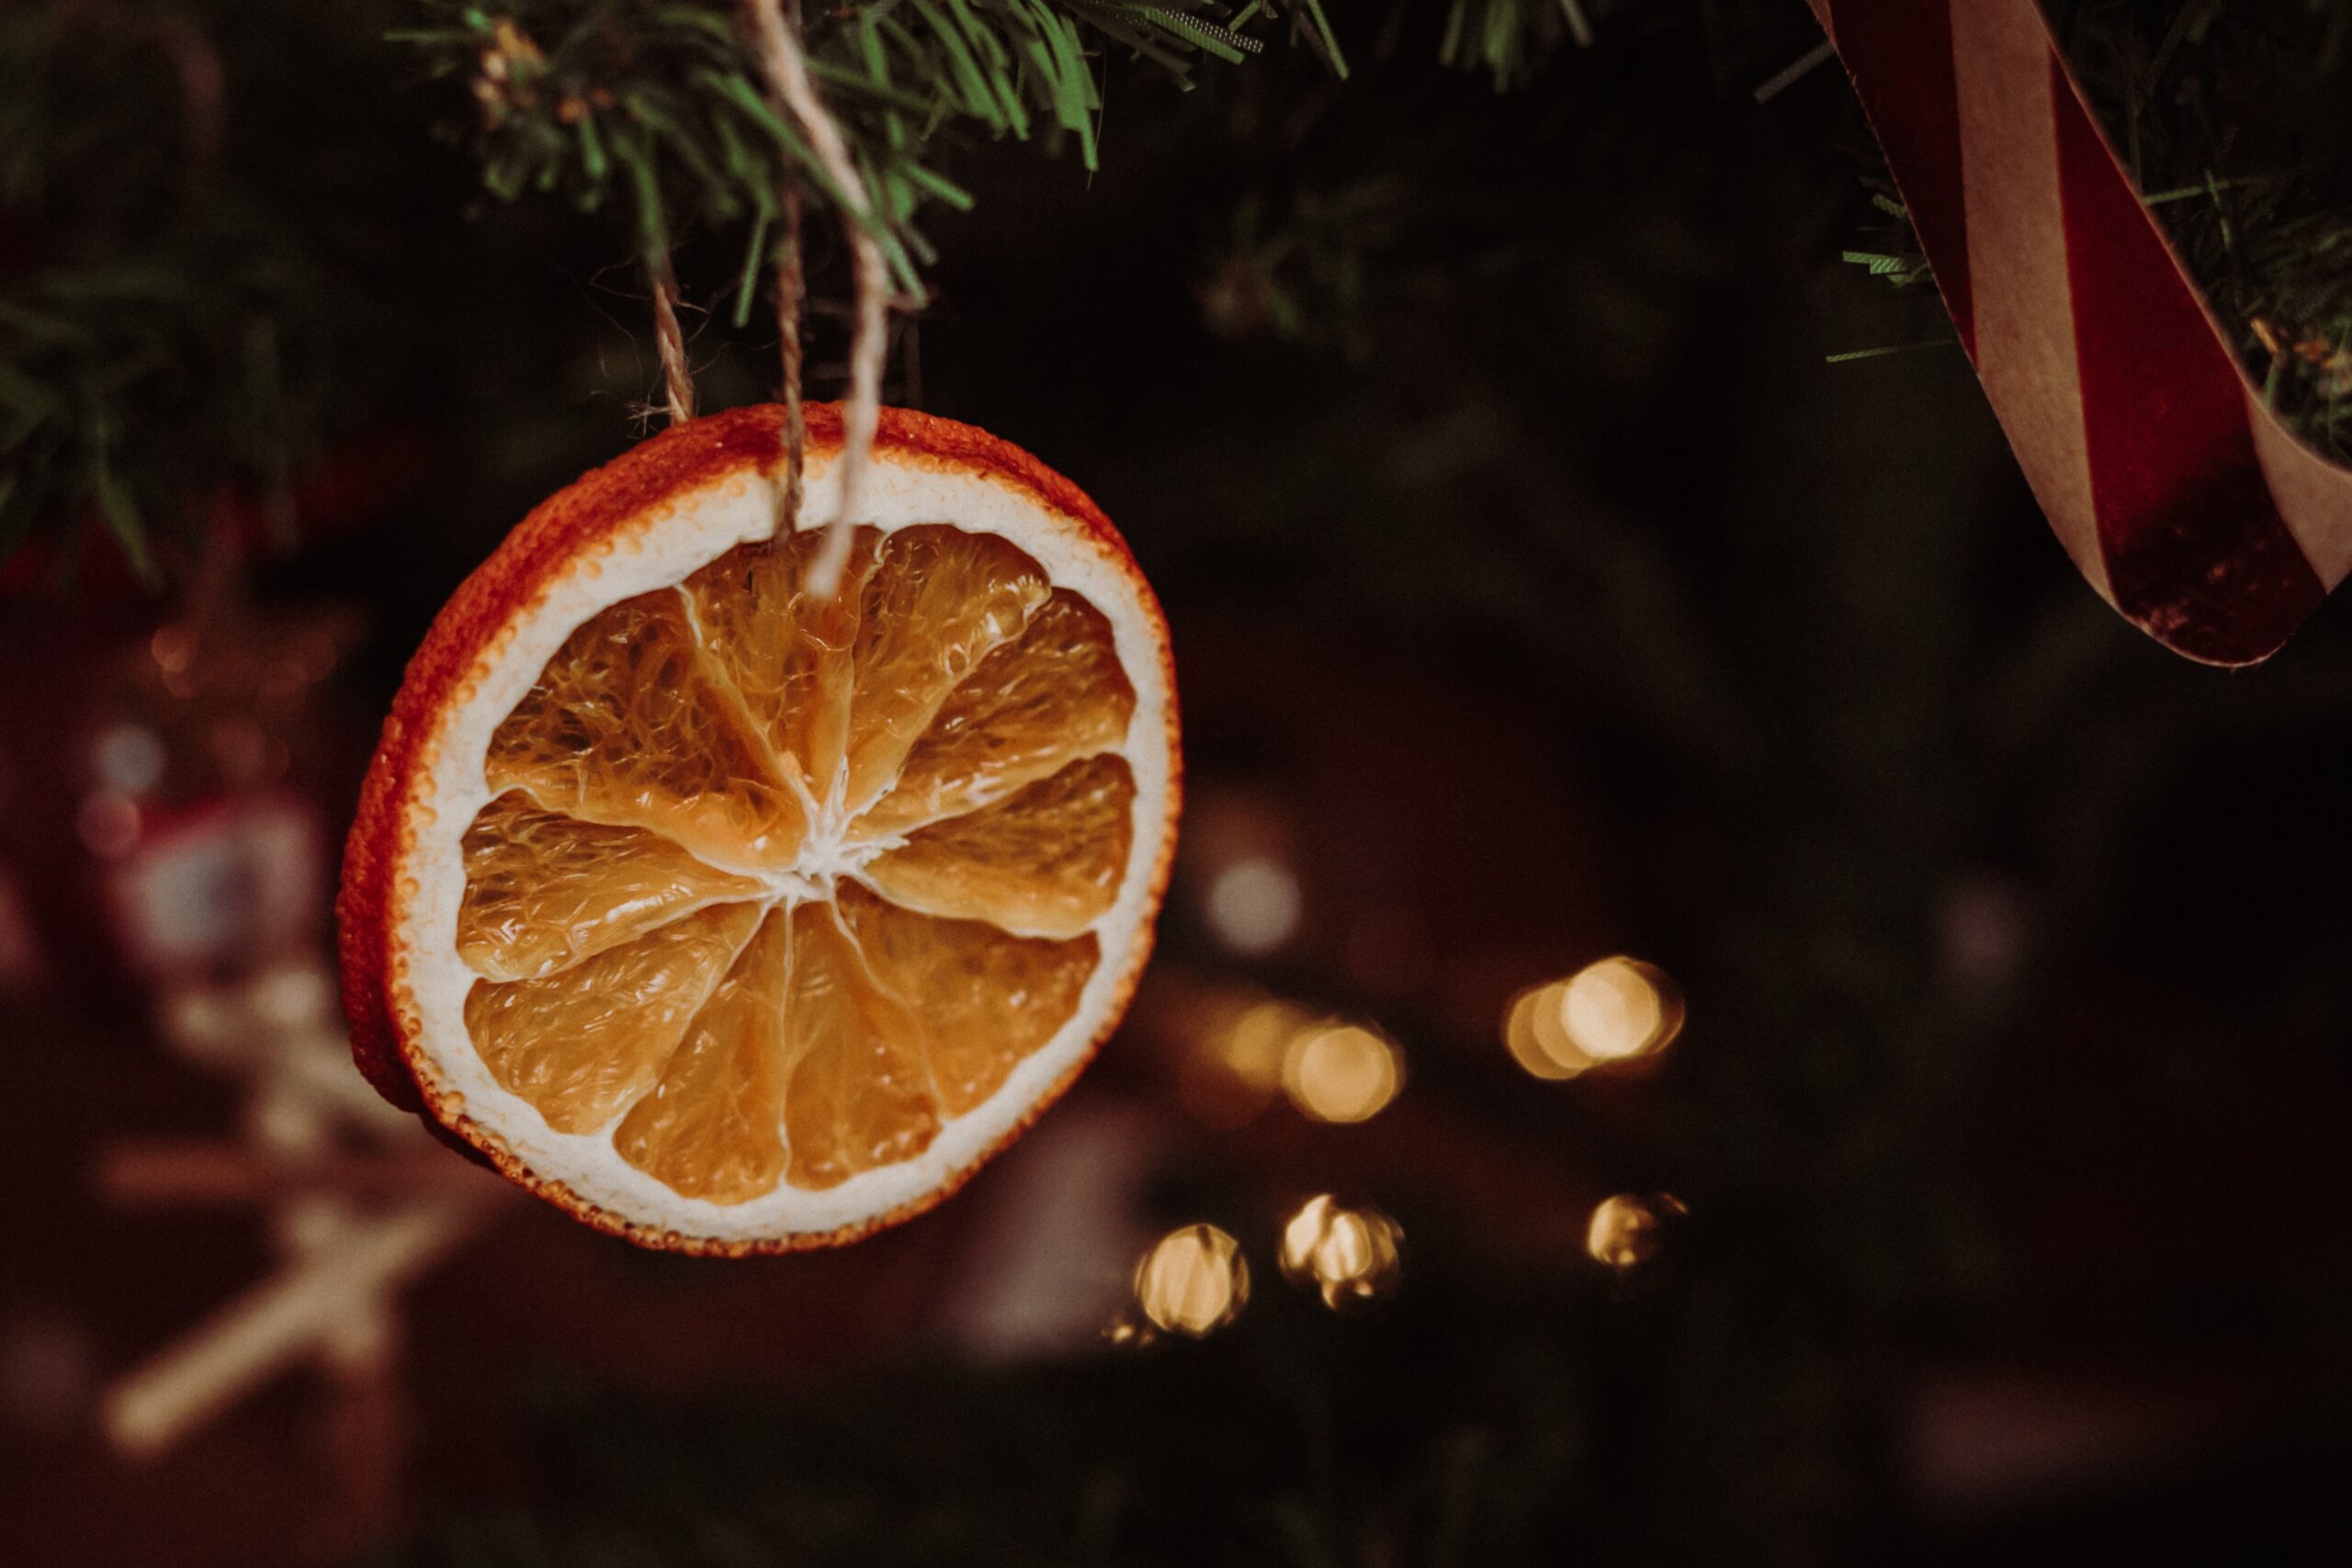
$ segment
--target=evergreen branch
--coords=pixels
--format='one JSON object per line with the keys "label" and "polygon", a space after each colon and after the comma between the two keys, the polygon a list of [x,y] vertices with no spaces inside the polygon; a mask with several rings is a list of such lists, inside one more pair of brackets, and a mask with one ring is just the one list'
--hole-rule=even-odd
{"label": "evergreen branch", "polygon": [[[191,159],[207,133],[187,108],[167,60],[132,18],[42,6],[0,15],[0,200],[22,245],[18,269],[0,280],[0,561],[41,532],[70,541],[101,527],[141,579],[161,580],[160,534],[191,535],[228,486],[259,492],[270,515],[283,518],[296,459],[312,448],[322,422],[323,340],[335,320],[299,233],[214,175],[189,201]],[[104,234],[105,249],[90,254],[89,234]]]}
{"label": "evergreen branch", "polygon": [[1448,66],[1487,73],[1498,92],[1526,84],[1563,41],[1573,41],[1578,48],[1590,47],[1594,34],[1587,0],[1451,0],[1440,48],[1441,62]]}
{"label": "evergreen branch", "polygon": [[676,234],[692,226],[763,228],[786,183],[853,221],[882,245],[899,294],[918,305],[924,296],[919,263],[930,254],[916,224],[928,203],[969,207],[970,195],[931,165],[933,148],[973,136],[1034,141],[1042,130],[1073,142],[1085,169],[1097,167],[1102,55],[1116,46],[1184,82],[1201,59],[1239,63],[1265,45],[1244,28],[1285,17],[1337,72],[1345,70],[1319,0],[1261,0],[1239,12],[1219,0],[860,0],[808,16],[803,26],[809,68],[842,125],[864,187],[854,200],[798,132],[769,109],[733,8],[716,0],[519,0],[497,16],[458,0],[424,0],[441,24],[392,35],[417,51],[428,77],[466,82],[478,111],[467,136],[481,161],[486,187],[504,201],[548,190],[591,212],[613,199],[615,180],[638,181],[637,158],[656,181]]}

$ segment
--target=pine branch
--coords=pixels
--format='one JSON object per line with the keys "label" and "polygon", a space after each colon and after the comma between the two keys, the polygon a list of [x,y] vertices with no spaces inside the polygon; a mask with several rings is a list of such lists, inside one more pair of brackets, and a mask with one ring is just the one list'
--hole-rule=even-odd
{"label": "pine branch", "polygon": [[1442,64],[1488,73],[1498,92],[1526,85],[1563,40],[1588,49],[1594,40],[1593,14],[1606,6],[1588,0],[1450,0],[1440,54]]}
{"label": "pine branch", "polygon": [[501,16],[446,0],[426,0],[442,25],[395,36],[419,49],[430,76],[467,83],[479,112],[468,138],[481,162],[486,186],[503,200],[552,191],[583,210],[660,199],[674,233],[691,226],[745,229],[749,238],[734,298],[737,324],[747,319],[785,184],[865,225],[885,249],[897,291],[914,303],[923,299],[922,268],[933,256],[916,222],[928,203],[967,209],[973,197],[937,169],[937,151],[972,138],[1006,138],[1074,146],[1085,169],[1097,168],[1102,57],[1115,51],[1149,62],[1186,86],[1202,60],[1238,63],[1265,47],[1252,28],[1281,19],[1339,73],[1346,70],[1318,0],[1256,0],[1238,12],[1217,0],[867,0],[809,15],[804,24],[812,70],[848,137],[865,186],[864,203],[847,203],[797,128],[773,113],[733,8],[714,0],[520,0]]}
{"label": "pine branch", "polygon": [[[18,219],[36,240],[31,264],[0,291],[0,562],[40,530],[64,536],[63,567],[85,533],[103,529],[142,580],[158,581],[157,532],[190,530],[224,484],[243,484],[260,493],[272,515],[284,516],[293,464],[316,432],[321,399],[315,325],[331,315],[294,233],[200,168],[203,200],[180,200],[211,133],[186,106],[169,51],[202,47],[189,33],[157,40],[161,27],[116,27],[25,9],[0,18],[0,215]],[[102,226],[115,243],[96,260],[73,252],[80,235]]]}

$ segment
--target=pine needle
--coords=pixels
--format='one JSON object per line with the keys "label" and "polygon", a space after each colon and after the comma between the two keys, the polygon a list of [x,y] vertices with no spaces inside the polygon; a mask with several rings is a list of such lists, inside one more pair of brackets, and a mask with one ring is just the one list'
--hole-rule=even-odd
{"label": "pine needle", "polygon": [[937,151],[976,135],[1033,141],[1041,124],[1067,134],[1088,172],[1097,168],[1102,45],[1116,44],[1182,82],[1197,60],[1239,63],[1266,47],[1254,31],[1285,18],[1340,74],[1346,69],[1319,0],[1260,0],[1243,11],[1213,0],[868,0],[808,10],[803,21],[810,68],[842,122],[865,189],[852,203],[798,134],[767,109],[732,7],[714,0],[520,0],[497,14],[459,0],[424,0],[441,24],[393,35],[420,54],[426,75],[468,85],[470,122],[459,132],[475,147],[487,189],[504,201],[548,189],[585,211],[604,208],[630,172],[616,165],[616,135],[629,126],[676,231],[760,221],[785,182],[873,231],[891,260],[895,287],[913,304],[924,298],[917,258],[930,254],[917,225],[929,203],[967,209],[971,195],[935,168]]}

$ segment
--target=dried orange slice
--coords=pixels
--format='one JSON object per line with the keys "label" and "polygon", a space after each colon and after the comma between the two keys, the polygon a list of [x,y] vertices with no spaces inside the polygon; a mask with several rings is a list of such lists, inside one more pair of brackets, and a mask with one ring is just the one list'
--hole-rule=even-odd
{"label": "dried orange slice", "polygon": [[538,507],[451,599],[410,667],[361,798],[340,898],[345,999],[358,1066],[386,1096],[427,1113],[514,1179],[592,1224],[644,1244],[707,1253],[775,1250],[848,1240],[935,1203],[1052,1101],[1118,1021],[1145,961],[1171,855],[1179,791],[1176,708],[1164,620],[1122,539],[1083,493],[1025,454],[972,427],[886,410],[842,588],[820,602],[806,583],[838,493],[839,412],[810,408],[804,528],[781,533],[781,411],[752,407],[695,421],[650,441]]}

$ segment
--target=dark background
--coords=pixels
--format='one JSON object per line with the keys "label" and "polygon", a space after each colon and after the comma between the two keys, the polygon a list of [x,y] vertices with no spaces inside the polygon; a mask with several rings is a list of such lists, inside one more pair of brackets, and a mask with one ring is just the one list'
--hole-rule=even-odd
{"label": "dark background", "polygon": [[[93,1183],[102,1151],[125,1137],[234,1136],[242,1093],[158,1043],[156,987],[126,966],[76,823],[90,735],[130,705],[121,671],[191,600],[141,591],[93,544],[69,586],[45,555],[0,607],[1,855],[35,951],[0,1002],[0,1357],[7,1375],[0,1503],[18,1560],[38,1562],[2014,1562],[2294,1556],[2333,1528],[2352,1324],[2341,1153],[2352,1100],[2341,799],[2352,732],[2352,636],[2332,604],[2267,667],[2222,673],[2167,655],[2099,604],[2047,533],[1956,347],[1828,365],[1829,354],[1949,337],[1931,300],[1896,295],[1836,259],[1862,229],[1859,120],[1833,66],[1759,107],[1748,91],[1817,37],[1791,5],[1728,40],[1691,22],[1629,26],[1510,96],[1431,63],[1434,18],[1413,7],[1343,89],[1278,56],[1187,94],[1114,66],[1100,175],[1013,146],[956,159],[978,209],[934,219],[936,304],[901,334],[889,396],[1003,434],[1079,480],[1122,526],[1171,615],[1186,728],[1192,830],[1136,1019],[1064,1107],[952,1205],[846,1253],[730,1264],[648,1258],[522,1202],[407,1292],[390,1439],[338,1458],[339,1402],[316,1371],[294,1371],[153,1461],[117,1458],[94,1427],[96,1393],[271,1267],[271,1235],[251,1207],[125,1208]],[[635,439],[654,383],[647,310],[624,243],[594,220],[481,199],[465,157],[428,135],[456,89],[410,83],[373,15],[251,8],[208,19],[227,65],[228,182],[175,200],[252,203],[330,309],[297,543],[243,549],[246,615],[347,614],[366,630],[300,728],[290,780],[337,832],[403,659],[454,584],[536,500]],[[1112,1350],[1084,1329],[1009,1358],[973,1322],[1074,1182],[1138,1237],[1207,1219],[1240,1238],[1257,1285],[1240,1319],[1206,1341]],[[1405,1051],[1405,1094],[1361,1127],[1316,1126],[1278,1102],[1239,1128],[1209,1127],[1183,1107],[1186,998],[1245,982],[1380,1025]],[[1689,998],[1685,1034],[1645,1070],[1539,1084],[1513,1066],[1498,1031],[1512,992],[1619,950],[1661,964]],[[1381,1205],[1405,1227],[1402,1288],[1371,1312],[1335,1316],[1275,1276],[1278,1217],[1321,1189]],[[1274,847],[1306,896],[1296,937],[1259,959],[1219,946],[1201,895],[1235,842]],[[1690,1209],[1654,1265],[1620,1278],[1585,1256],[1585,1215],[1611,1190],[1671,1191]],[[770,395],[774,336],[694,319],[706,407]],[[680,257],[690,302],[724,292],[733,247],[701,236]],[[56,191],[4,231],[19,265],[62,229]],[[833,386],[839,315],[820,313],[815,391]],[[839,302],[839,257],[818,246],[819,306]]]}

